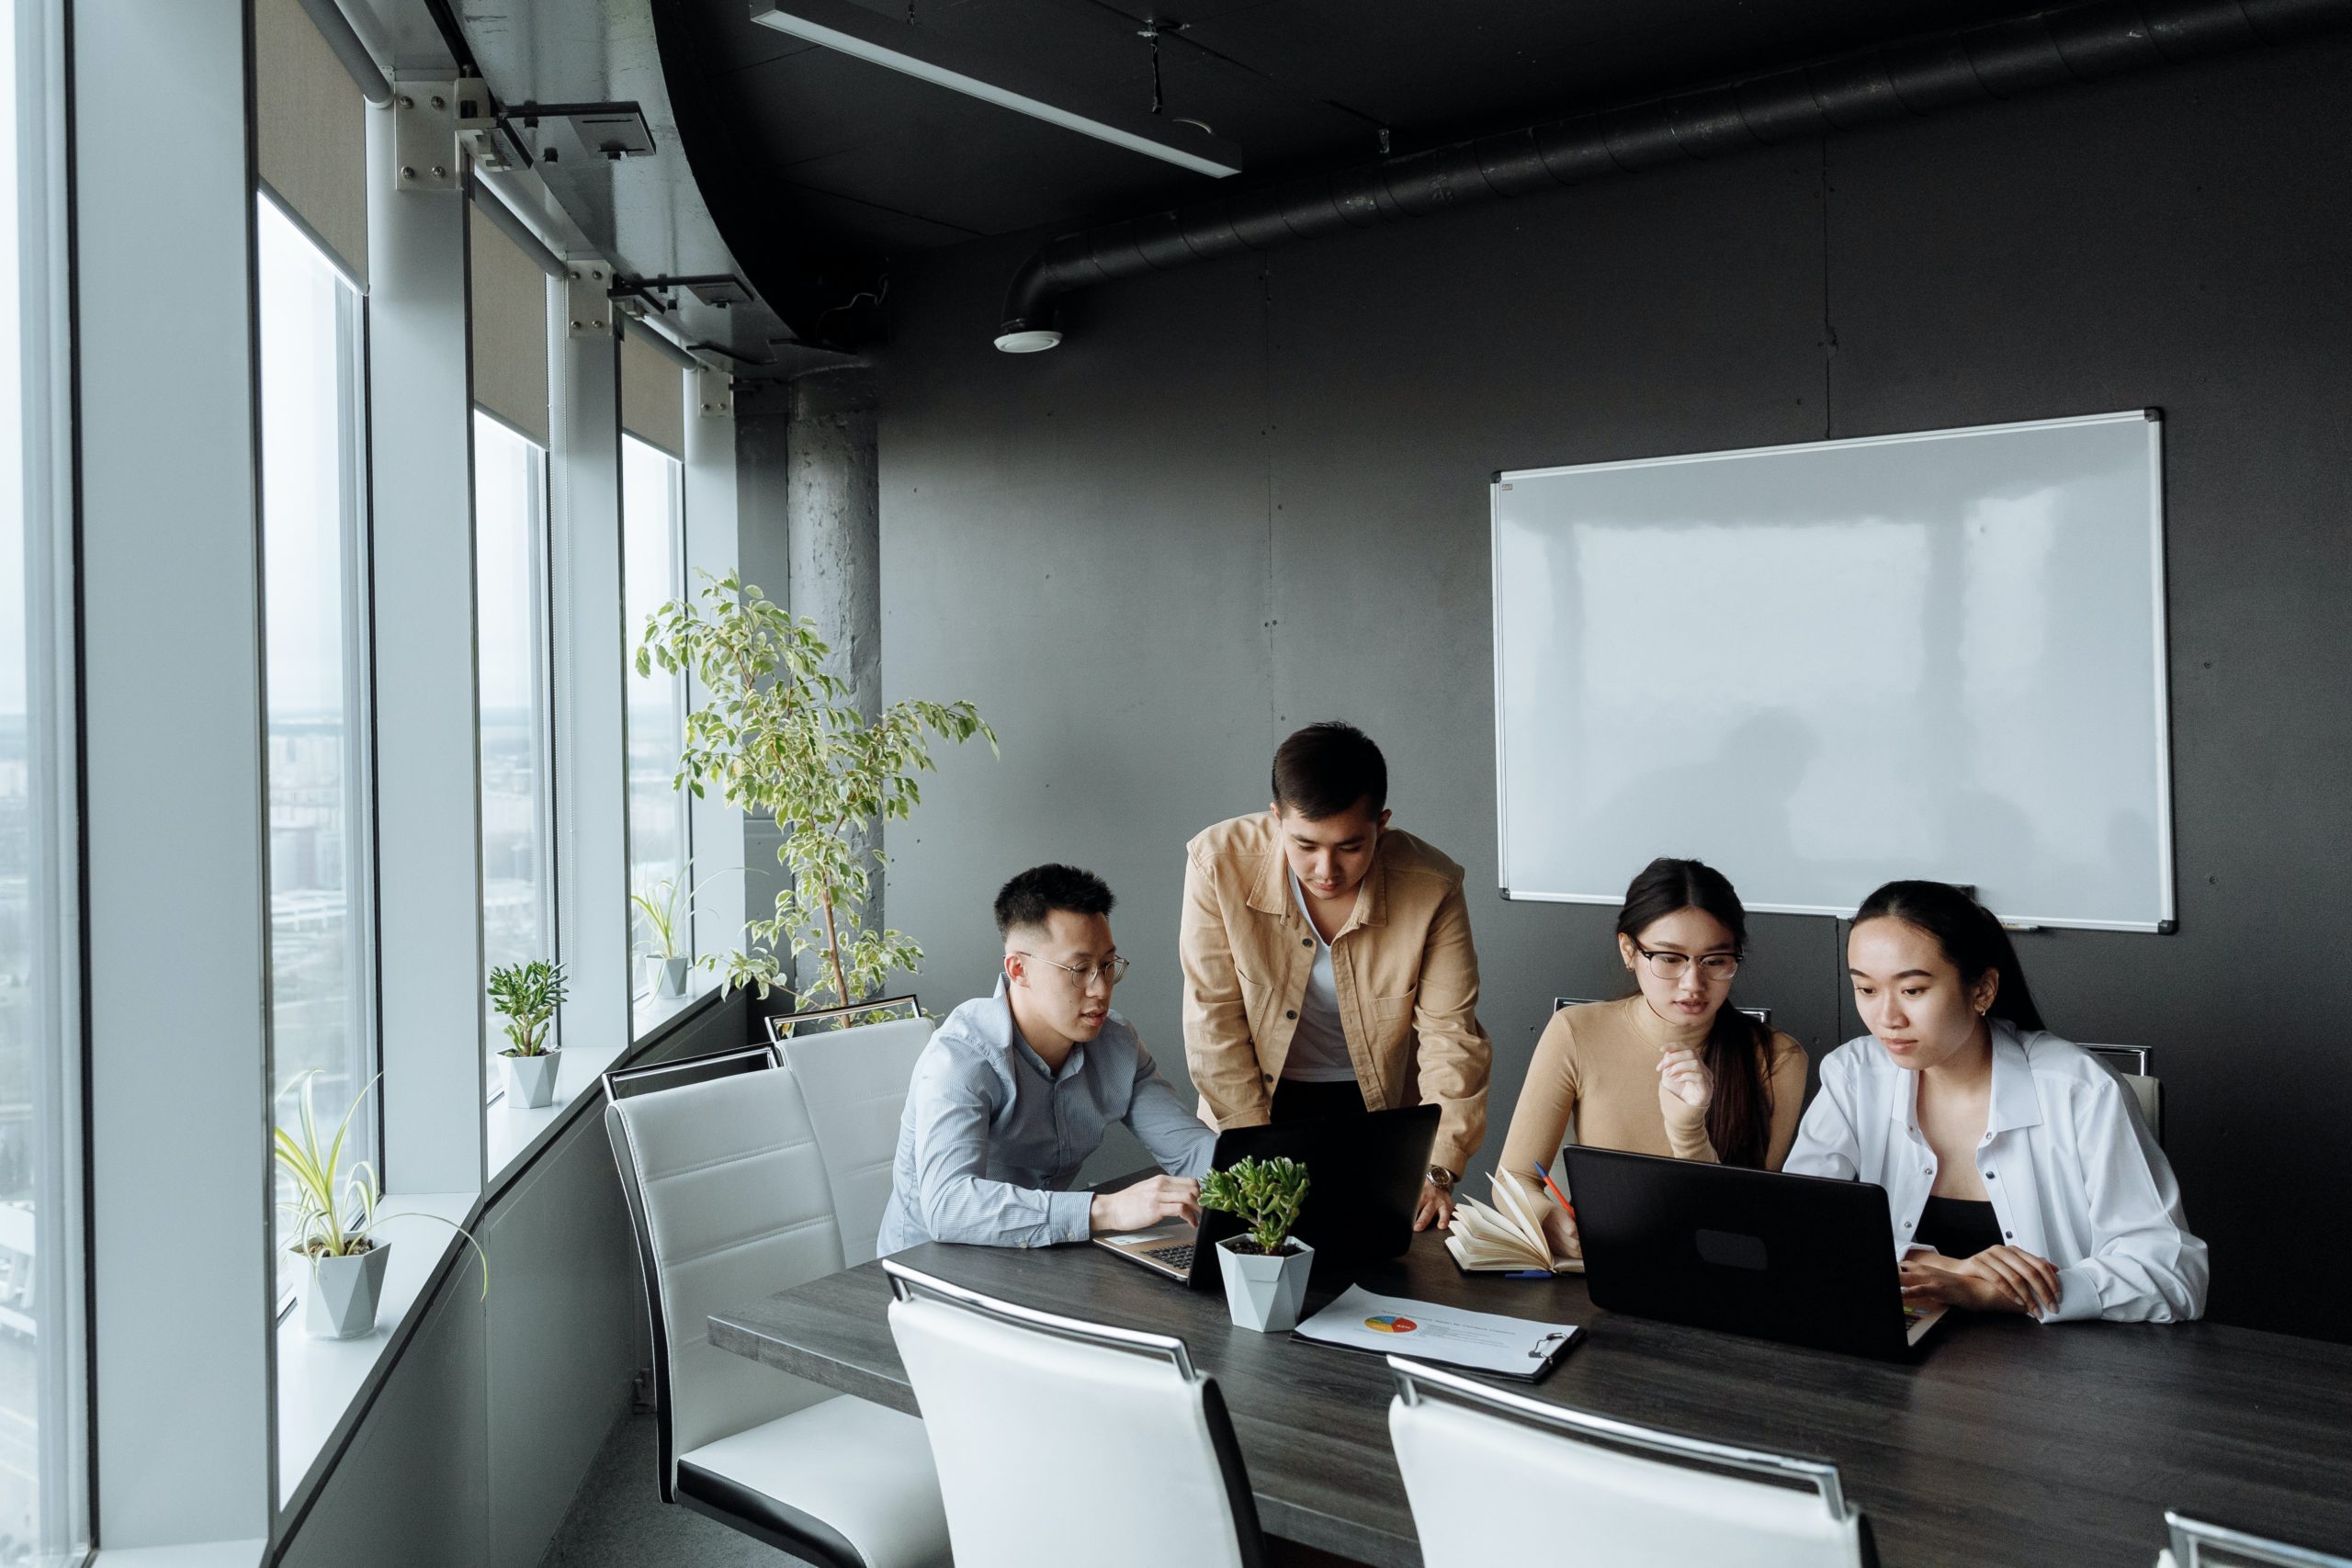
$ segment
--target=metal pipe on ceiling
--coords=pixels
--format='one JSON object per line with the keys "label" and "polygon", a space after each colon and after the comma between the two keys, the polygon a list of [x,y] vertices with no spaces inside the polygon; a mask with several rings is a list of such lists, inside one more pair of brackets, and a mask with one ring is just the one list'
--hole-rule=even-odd
{"label": "metal pipe on ceiling", "polygon": [[336,0],[298,0],[368,104],[379,107],[390,104],[393,89]]}
{"label": "metal pipe on ceiling", "polygon": [[2352,23],[2351,0],[2086,0],[2008,20],[1943,32],[1612,110],[1585,114],[1057,238],[1031,255],[1012,280],[995,346],[1007,352],[1035,352],[1060,343],[1054,306],[1066,294],[1096,285],[1600,178],[1834,133],[2307,37]]}

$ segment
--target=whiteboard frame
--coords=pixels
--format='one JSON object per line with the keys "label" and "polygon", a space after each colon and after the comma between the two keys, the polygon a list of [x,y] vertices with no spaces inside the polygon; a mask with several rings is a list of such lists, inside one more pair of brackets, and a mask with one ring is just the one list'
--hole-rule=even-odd
{"label": "whiteboard frame", "polygon": [[[2107,921],[1995,910],[2004,925],[2013,929],[2051,928],[2171,934],[2177,930],[2171,744],[2163,413],[2154,407],[2132,411],[1715,451],[1491,472],[1489,489],[1490,602],[1494,658],[1498,868],[1500,897],[1510,902],[1619,906],[1622,896],[1513,892],[1509,883],[1509,818],[1498,497],[1504,486],[1523,479],[1818,452],[1834,447],[1862,447],[1962,438],[1984,434],[2139,422],[2149,426],[2149,525],[2151,572],[2155,783],[2160,916],[2151,921]],[[1752,912],[1850,917],[1851,909],[1809,905],[1756,903],[1744,906]]]}

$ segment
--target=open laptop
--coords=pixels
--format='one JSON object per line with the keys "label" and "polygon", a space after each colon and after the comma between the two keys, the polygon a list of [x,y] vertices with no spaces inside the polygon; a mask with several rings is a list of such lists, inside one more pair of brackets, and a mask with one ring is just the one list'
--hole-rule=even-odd
{"label": "open laptop", "polygon": [[1943,1315],[1943,1307],[1912,1308],[1902,1301],[1885,1190],[1873,1184],[1771,1172],[1573,1145],[1564,1151],[1592,1301],[1607,1310],[1835,1351],[1891,1359],[1904,1358]]}
{"label": "open laptop", "polygon": [[[1293,1234],[1317,1250],[1317,1261],[1369,1261],[1396,1257],[1410,1246],[1413,1218],[1439,1123],[1440,1108],[1427,1105],[1327,1120],[1228,1130],[1217,1135],[1211,1168],[1223,1169],[1244,1158],[1288,1156],[1307,1166],[1309,1189]],[[1142,1231],[1095,1235],[1091,1241],[1116,1255],[1201,1291],[1219,1288],[1222,1280],[1211,1252],[1217,1242],[1246,1229],[1238,1216],[1204,1209],[1199,1227],[1174,1219]]]}

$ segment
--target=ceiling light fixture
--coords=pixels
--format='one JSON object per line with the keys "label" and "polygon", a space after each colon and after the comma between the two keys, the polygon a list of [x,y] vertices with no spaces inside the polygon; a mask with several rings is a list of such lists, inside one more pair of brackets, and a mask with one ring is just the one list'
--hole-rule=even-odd
{"label": "ceiling light fixture", "polygon": [[1238,155],[1220,146],[1231,161],[1204,156],[956,70],[927,55],[934,51],[931,30],[891,22],[854,0],[792,0],[755,9],[752,19],[787,34],[1023,115],[1201,174],[1222,179],[1240,172]]}

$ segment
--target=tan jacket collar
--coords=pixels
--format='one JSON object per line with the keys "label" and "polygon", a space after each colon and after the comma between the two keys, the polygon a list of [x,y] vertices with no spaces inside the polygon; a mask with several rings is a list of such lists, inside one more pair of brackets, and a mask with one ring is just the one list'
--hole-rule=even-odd
{"label": "tan jacket collar", "polygon": [[[1304,921],[1305,918],[1291,892],[1287,863],[1278,827],[1267,831],[1267,854],[1247,900],[1250,909],[1283,919]],[[1340,930],[1344,931],[1361,926],[1384,926],[1388,922],[1385,852],[1387,831],[1384,829],[1350,917]]]}

